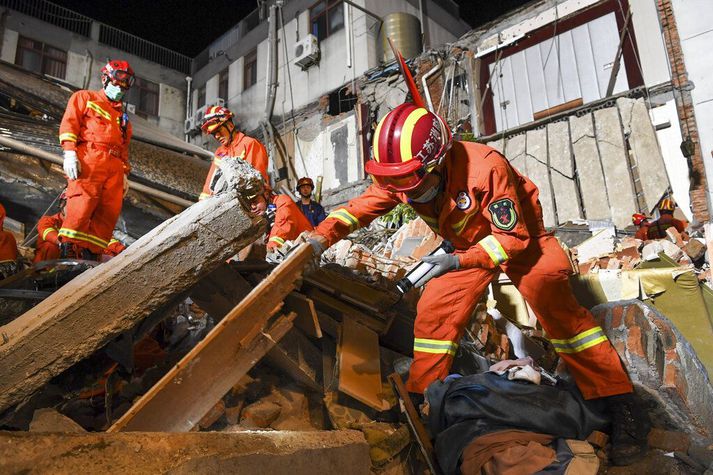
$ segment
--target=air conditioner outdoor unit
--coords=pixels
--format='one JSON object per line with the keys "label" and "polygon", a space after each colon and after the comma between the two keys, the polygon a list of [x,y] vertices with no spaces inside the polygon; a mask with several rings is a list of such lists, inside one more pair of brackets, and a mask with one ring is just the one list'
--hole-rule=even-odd
{"label": "air conditioner outdoor unit", "polygon": [[198,127],[202,124],[203,118],[204,117],[208,107],[208,105],[205,105],[196,110],[194,114],[194,121],[196,126]]}
{"label": "air conditioner outdoor unit", "polygon": [[303,39],[296,43],[294,52],[295,56],[295,63],[303,69],[301,70],[305,70],[314,64],[319,63],[320,55],[319,45],[317,37],[311,34],[307,34]]}
{"label": "air conditioner outdoor unit", "polygon": [[134,114],[136,113],[136,106],[133,104],[131,104],[127,103],[126,107],[126,111],[129,113]]}
{"label": "air conditioner outdoor unit", "polygon": [[184,121],[184,134],[191,134],[196,128],[196,124],[194,116],[189,118]]}

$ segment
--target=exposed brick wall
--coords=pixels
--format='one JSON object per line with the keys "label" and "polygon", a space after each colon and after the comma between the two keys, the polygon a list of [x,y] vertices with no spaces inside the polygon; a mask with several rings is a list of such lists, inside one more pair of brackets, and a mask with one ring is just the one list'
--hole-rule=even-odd
{"label": "exposed brick wall", "polygon": [[708,221],[710,217],[708,203],[707,183],[692,99],[690,92],[687,88],[689,84],[686,66],[671,0],[657,0],[657,7],[671,69],[678,116],[681,123],[681,131],[684,138],[688,135],[695,144],[695,152],[691,159],[691,184],[689,192],[693,214],[701,222]]}

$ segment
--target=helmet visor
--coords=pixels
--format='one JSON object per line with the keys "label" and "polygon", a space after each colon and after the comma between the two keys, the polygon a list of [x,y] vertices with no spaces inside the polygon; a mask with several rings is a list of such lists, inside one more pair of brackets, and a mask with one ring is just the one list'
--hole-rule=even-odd
{"label": "helmet visor", "polygon": [[413,172],[403,175],[398,175],[394,176],[388,175],[371,175],[373,180],[380,188],[395,192],[405,192],[415,189],[421,182],[425,174],[425,170],[421,167]]}
{"label": "helmet visor", "polygon": [[122,88],[123,89],[128,89],[132,87],[135,81],[135,77],[130,72],[122,70],[113,70],[109,75],[110,80],[113,84]]}

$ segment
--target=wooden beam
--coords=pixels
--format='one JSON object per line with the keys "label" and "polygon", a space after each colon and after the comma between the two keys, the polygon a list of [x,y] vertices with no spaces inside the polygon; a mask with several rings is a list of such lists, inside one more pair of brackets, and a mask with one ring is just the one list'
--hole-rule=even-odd
{"label": "wooden beam", "polygon": [[310,244],[303,244],[293,252],[242,301],[195,347],[150,390],[134,404],[132,408],[110,428],[108,432],[129,431],[159,431],[176,432],[189,431],[213,406],[286,332],[256,340],[270,316],[281,307],[282,301],[294,287],[308,261],[313,257]]}
{"label": "wooden beam", "polygon": [[320,352],[298,328],[293,328],[275,347],[271,349],[267,356],[268,362],[275,366],[291,377],[297,382],[308,388],[321,393],[323,388],[319,381],[322,362],[322,356]]}
{"label": "wooden beam", "polygon": [[331,315],[339,315],[342,321],[349,319],[355,320],[380,334],[386,331],[386,322],[370,315],[360,312],[352,306],[316,288],[312,288],[307,291],[308,296],[313,299],[318,310],[322,310]]}
{"label": "wooden beam", "polygon": [[291,292],[285,300],[285,304],[286,308],[297,313],[297,317],[295,320],[295,326],[303,331],[307,335],[316,338],[322,338],[322,332],[315,307],[314,302],[304,295],[297,292]]}

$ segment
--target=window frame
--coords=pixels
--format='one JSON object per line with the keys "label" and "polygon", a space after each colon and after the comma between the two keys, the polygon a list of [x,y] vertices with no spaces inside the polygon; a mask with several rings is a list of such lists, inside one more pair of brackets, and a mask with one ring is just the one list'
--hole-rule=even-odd
{"label": "window frame", "polygon": [[[136,103],[131,102],[136,108],[135,113],[136,115],[144,118],[155,117],[159,117],[160,113],[159,109],[160,101],[160,84],[140,77],[136,76],[135,81],[131,89],[132,96],[136,99]],[[151,96],[156,96],[152,103],[155,113],[145,106],[145,99]]]}
{"label": "window frame", "polygon": [[[67,51],[48,44],[42,41],[25,36],[19,35],[16,49],[15,64],[29,71],[39,74],[66,80],[68,56]],[[39,55],[40,69],[39,73],[30,69],[21,61],[24,57],[23,51],[33,52]],[[58,65],[62,74],[49,74],[52,72],[48,66],[50,61]],[[23,41],[30,41],[36,46],[41,44],[41,49],[31,48],[23,45]],[[57,57],[56,53],[61,53],[63,57]]]}
{"label": "window frame", "polygon": [[[344,2],[341,0],[320,0],[309,6],[309,17],[310,33],[317,37],[320,42],[328,38],[333,34],[345,28],[343,19],[344,11]],[[330,11],[338,8],[341,8],[342,21],[338,29],[332,30],[330,26]],[[325,27],[326,31],[324,36],[320,37],[319,32],[315,33],[314,29],[314,25],[321,17],[325,17]],[[324,10],[313,16],[313,10],[321,4],[324,4]]]}
{"label": "window frame", "polygon": [[[243,63],[243,90],[246,90],[253,86],[257,83],[257,76],[258,64],[257,47],[244,56]],[[248,66],[252,66],[250,70]]]}
{"label": "window frame", "polygon": [[227,104],[228,99],[229,89],[229,68],[226,68],[220,72],[218,78],[218,97],[224,99]]}

